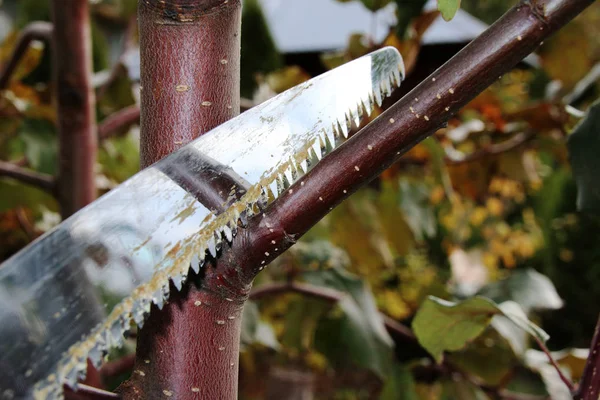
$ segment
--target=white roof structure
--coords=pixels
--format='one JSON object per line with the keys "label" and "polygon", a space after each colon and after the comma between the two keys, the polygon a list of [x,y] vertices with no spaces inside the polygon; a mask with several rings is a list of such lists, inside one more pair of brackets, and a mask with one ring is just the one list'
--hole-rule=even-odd
{"label": "white roof structure", "polygon": [[[375,13],[370,12],[358,1],[343,3],[333,0],[260,0],[264,12],[277,47],[283,53],[315,52],[344,49],[347,45],[348,39],[352,33],[362,33],[370,35],[377,41],[382,41],[388,33],[389,27],[396,24],[395,6],[393,2]],[[477,36],[487,28],[486,24],[461,9],[451,21],[447,22],[440,16],[425,33],[423,39],[423,44],[443,44],[468,42]],[[429,0],[425,9],[435,9],[437,0]]]}

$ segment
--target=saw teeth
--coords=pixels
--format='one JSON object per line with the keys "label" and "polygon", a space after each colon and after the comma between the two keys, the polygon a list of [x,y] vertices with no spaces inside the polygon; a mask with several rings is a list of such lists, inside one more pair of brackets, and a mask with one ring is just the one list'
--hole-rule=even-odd
{"label": "saw teeth", "polygon": [[[75,389],[77,388],[77,384],[81,376],[83,378],[86,376],[80,372],[80,368],[73,368],[69,370],[68,370],[66,374],[62,377],[61,381],[65,382],[67,384],[71,387]],[[81,364],[81,361],[77,361],[77,364]]]}
{"label": "saw teeth", "polygon": [[197,274],[199,273],[200,263],[200,259],[199,257],[195,252],[192,256],[190,264],[192,270]]}
{"label": "saw teeth", "polygon": [[88,354],[88,358],[91,362],[94,367],[94,368],[99,369],[103,363],[104,353],[105,344],[104,343],[100,343],[96,342],[89,351]]}
{"label": "saw teeth", "polygon": [[231,229],[228,225],[225,225],[223,229],[225,236],[229,243],[231,243],[233,239],[233,235]]}
{"label": "saw teeth", "polygon": [[326,132],[325,130],[326,137],[330,144],[331,144],[332,148],[335,148],[336,146],[336,139],[335,134],[333,130],[327,130]]}
{"label": "saw teeth", "polygon": [[286,178],[287,182],[286,181],[287,185],[286,188],[290,186],[294,181],[292,174],[291,168],[289,166],[284,172],[284,177]]}
{"label": "saw teeth", "polygon": [[208,250],[210,254],[212,257],[216,257],[217,253],[216,248],[216,244],[214,236],[212,234],[208,241],[207,246],[208,244]]}
{"label": "saw teeth", "polygon": [[239,217],[239,221],[241,222],[242,226],[246,227],[248,224],[248,218],[246,212],[242,212]]}
{"label": "saw teeth", "polygon": [[321,146],[319,142],[318,141],[314,141],[316,142],[312,145],[312,149],[318,161],[320,161],[322,157]]}
{"label": "saw teeth", "polygon": [[157,289],[153,295],[153,300],[154,304],[156,304],[159,309],[162,310],[165,300],[162,287],[158,289]]}
{"label": "saw teeth", "polygon": [[299,171],[298,166],[298,165],[294,160],[290,160],[290,167],[292,175],[293,182],[296,182],[302,175],[303,174],[302,171]]}
{"label": "saw teeth", "polygon": [[269,183],[270,196],[272,199],[276,199],[277,198],[279,193],[278,190],[278,183],[276,179]]}
{"label": "saw teeth", "polygon": [[171,276],[171,280],[178,291],[181,291],[182,285],[185,279],[184,275],[180,275],[178,274],[172,277]]}
{"label": "saw teeth", "polygon": [[363,109],[363,111],[366,116],[370,116],[372,112],[372,103],[368,100],[365,102],[361,102],[361,105]]}
{"label": "saw teeth", "polygon": [[395,78],[397,83],[397,87],[399,87],[401,83],[404,78],[405,74],[404,66],[403,64],[399,64],[397,68],[393,70],[393,74]]}
{"label": "saw teeth", "polygon": [[386,97],[388,97],[391,95],[393,86],[393,78],[391,75],[388,77],[384,78],[383,82],[384,90]]}
{"label": "saw teeth", "polygon": [[302,160],[300,164],[300,166],[304,173],[307,173],[308,171],[308,164],[307,160]]}
{"label": "saw teeth", "polygon": [[139,304],[138,304],[136,308],[136,312],[133,315],[133,319],[136,325],[137,326],[141,329],[143,326],[145,319],[145,313],[143,309],[143,305]]}
{"label": "saw teeth", "polygon": [[[324,142],[325,144],[326,152],[329,153],[334,149],[335,149],[335,141],[330,139],[329,135],[325,134],[325,138]],[[331,135],[332,137],[334,136],[332,135]]]}
{"label": "saw teeth", "polygon": [[352,114],[351,112],[351,126],[354,128],[358,128],[360,125],[360,118],[357,112],[354,110]]}
{"label": "saw teeth", "polygon": [[348,129],[347,125],[345,121],[341,122],[342,121],[337,121],[337,123],[339,131],[340,132],[342,133],[343,137],[347,139],[348,137]]}
{"label": "saw teeth", "polygon": [[376,89],[375,88],[373,95],[374,93],[375,100],[375,102],[380,108],[382,103],[382,98],[380,90]]}

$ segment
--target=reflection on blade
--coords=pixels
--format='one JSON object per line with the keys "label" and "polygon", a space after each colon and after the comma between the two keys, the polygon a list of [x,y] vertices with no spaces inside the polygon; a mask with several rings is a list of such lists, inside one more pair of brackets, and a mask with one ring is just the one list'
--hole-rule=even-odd
{"label": "reflection on blade", "polygon": [[[395,49],[386,48],[349,63],[289,90],[211,131],[155,165],[141,172],[67,220],[0,266],[0,399],[27,398],[62,398],[62,383],[73,387],[85,373],[87,358],[97,366],[108,349],[122,344],[123,335],[132,322],[141,325],[153,302],[161,309],[168,296],[170,279],[180,289],[191,266],[196,271],[200,268],[207,252],[215,256],[223,240],[232,241],[238,219],[261,209],[268,198],[272,200],[347,137],[348,127],[374,108],[374,98],[379,102],[390,90],[390,83],[397,87],[404,73],[401,57]],[[211,192],[202,190],[202,181],[212,180],[211,176],[227,176],[221,191],[231,200],[216,204]]]}

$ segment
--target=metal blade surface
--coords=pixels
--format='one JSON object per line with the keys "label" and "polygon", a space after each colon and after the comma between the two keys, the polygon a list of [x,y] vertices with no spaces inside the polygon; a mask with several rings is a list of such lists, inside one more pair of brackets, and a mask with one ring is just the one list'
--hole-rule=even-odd
{"label": "metal blade surface", "polygon": [[[241,214],[252,215],[255,203],[271,200],[318,161],[324,154],[343,142],[351,122],[366,114],[399,84],[404,74],[402,59],[394,48],[385,48],[353,61],[291,89],[211,131],[159,162],[139,173],[60,224],[0,266],[0,399],[31,398],[62,398],[62,383],[73,387],[85,374],[87,358],[99,366],[108,349],[121,345],[124,333],[132,322],[141,325],[153,302],[161,308],[168,295],[170,278],[179,286],[187,275],[191,261],[197,269],[207,252],[214,253],[222,240],[230,240]],[[180,179],[193,179],[213,172],[215,165],[224,167],[228,174],[249,187],[238,202],[225,203],[219,213],[203,205],[198,195],[188,191]]]}

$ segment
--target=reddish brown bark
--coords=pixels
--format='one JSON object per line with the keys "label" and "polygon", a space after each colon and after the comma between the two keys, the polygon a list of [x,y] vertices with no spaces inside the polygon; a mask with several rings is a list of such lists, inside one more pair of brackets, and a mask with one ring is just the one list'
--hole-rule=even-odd
{"label": "reddish brown bark", "polygon": [[90,30],[88,0],[52,0],[51,5],[54,25],[53,34],[53,70],[57,107],[59,139],[60,144],[57,195],[64,219],[95,199],[96,193],[94,168],[96,161],[97,143],[95,119],[95,98],[91,81],[92,67]]}
{"label": "reddish brown bark", "polygon": [[173,0],[164,2],[153,0],[140,2],[139,11],[141,49],[141,110],[141,148],[142,168],[162,158],[203,133],[239,114],[239,60],[241,8],[239,0],[221,1]]}
{"label": "reddish brown bark", "polygon": [[118,111],[104,119],[98,127],[98,137],[100,141],[110,138],[118,131],[140,122],[140,109],[137,105],[133,105]]}
{"label": "reddish brown bark", "polygon": [[[140,1],[139,7],[142,99],[141,104],[141,164],[146,167],[195,138],[239,113],[239,74],[241,7],[240,0],[201,1],[179,0],[161,1]],[[241,312],[250,287],[248,281],[237,280],[229,283],[227,277],[208,267],[208,273],[196,279],[197,285],[189,284],[180,293],[172,286],[170,300],[161,311],[154,307],[143,329],[139,331],[134,372],[131,379],[119,388],[124,398],[233,399],[237,396],[239,339],[241,326]]]}
{"label": "reddish brown bark", "polygon": [[600,395],[600,325],[600,317],[599,317],[590,347],[589,353],[585,368],[577,389],[573,396],[575,400],[597,400]]}
{"label": "reddish brown bark", "polygon": [[0,177],[8,177],[39,188],[49,192],[53,193],[55,189],[55,181],[52,176],[23,168],[15,163],[0,161]]}

